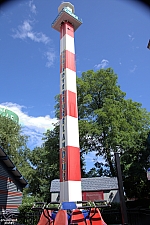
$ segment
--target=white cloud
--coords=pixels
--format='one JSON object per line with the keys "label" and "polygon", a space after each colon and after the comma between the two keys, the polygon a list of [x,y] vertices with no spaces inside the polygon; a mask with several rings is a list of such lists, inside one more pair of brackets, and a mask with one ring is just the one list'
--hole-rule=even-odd
{"label": "white cloud", "polygon": [[83,155],[85,156],[86,170],[87,171],[89,171],[93,166],[94,168],[94,164],[97,162],[100,162],[105,163],[105,161],[103,157],[101,156],[96,156],[96,152],[92,151],[94,152],[88,152],[90,153]]}
{"label": "white cloud", "polygon": [[135,38],[133,36],[133,32],[132,34],[128,34],[129,40],[132,42]]}
{"label": "white cloud", "polygon": [[32,0],[30,1],[29,2],[29,7],[31,12],[35,14],[37,13],[35,4],[33,4],[33,0]]}
{"label": "white cloud", "polygon": [[137,67],[137,65],[133,65],[135,66],[131,69],[130,68],[130,73],[134,73]]}
{"label": "white cloud", "polygon": [[17,38],[22,39],[22,40],[27,38],[31,39],[31,40],[39,43],[40,42],[44,43],[45,44],[49,43],[50,41],[49,37],[48,37],[44,34],[41,32],[35,32],[33,31],[33,27],[31,25],[32,22],[28,20],[25,20],[22,25],[19,25],[17,29],[13,29],[14,34],[13,35],[12,34],[13,38]]}
{"label": "white cloud", "polygon": [[48,67],[48,68],[52,66],[56,57],[55,52],[52,50],[50,50],[46,52],[45,55],[47,59],[46,67]]}
{"label": "white cloud", "polygon": [[[50,43],[50,38],[46,36],[46,35],[41,32],[37,32],[33,31],[33,29],[32,22],[29,20],[25,20],[22,25],[18,26],[18,28],[17,29],[13,29],[14,34],[11,36],[16,39],[16,38],[23,39],[21,40],[29,39],[33,41],[38,43],[42,43],[46,45]],[[45,56],[47,60],[46,65],[46,67],[50,68],[54,63],[56,56],[54,50],[49,48],[49,45],[48,46],[49,49],[44,53],[44,57]]]}
{"label": "white cloud", "polygon": [[52,130],[54,126],[52,125],[54,124],[58,121],[57,120],[56,118],[50,118],[50,116],[49,115],[36,117],[30,116],[25,112],[23,111],[27,108],[25,106],[21,106],[15,103],[7,102],[6,103],[2,103],[1,102],[0,107],[6,108],[12,111],[18,115],[19,119],[19,123],[22,125],[24,134],[28,135],[29,137],[29,142],[28,144],[33,147],[37,146],[41,146],[42,142],[41,138],[42,138],[44,132],[48,129]]}
{"label": "white cloud", "polygon": [[105,59],[104,58],[101,62],[101,63],[95,65],[94,67],[97,69],[103,68],[102,69],[106,67],[107,65],[108,67],[109,61]]}
{"label": "white cloud", "polygon": [[43,135],[43,133],[35,131],[36,130],[29,128],[31,127],[23,127],[22,129],[24,134],[28,136],[29,137],[28,140],[28,146],[30,149],[34,149],[36,147],[40,147],[43,143],[43,139],[42,141]]}
{"label": "white cloud", "polygon": [[[28,16],[30,19],[28,19],[24,20],[23,23],[16,28],[14,29],[12,29],[13,34],[12,35],[13,38],[16,39],[27,40],[27,39],[37,43],[44,43],[42,44],[46,45],[47,49],[43,52],[42,53],[47,60],[45,66],[49,68],[53,65],[56,57],[55,51],[53,49],[49,50],[51,46],[50,47],[51,40],[47,35],[42,32],[39,32],[35,31],[34,26],[33,20],[34,21],[35,21],[34,16],[35,15],[37,14],[37,9],[35,3],[34,5],[34,0],[29,0],[28,5],[30,10],[33,14]],[[32,19],[31,21],[31,17]]]}
{"label": "white cloud", "polygon": [[37,146],[38,146],[38,147],[42,145],[42,140],[43,134],[37,132],[33,129],[27,127],[23,127],[22,129],[24,134],[28,136],[29,137],[28,146],[31,146],[32,149]]}

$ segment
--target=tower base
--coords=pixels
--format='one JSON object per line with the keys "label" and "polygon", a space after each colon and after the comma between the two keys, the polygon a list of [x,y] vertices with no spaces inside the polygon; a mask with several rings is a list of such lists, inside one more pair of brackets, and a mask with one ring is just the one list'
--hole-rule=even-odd
{"label": "tower base", "polygon": [[60,198],[60,202],[71,202],[82,201],[81,185],[81,181],[67,181],[63,182],[60,182],[60,191],[61,193]]}

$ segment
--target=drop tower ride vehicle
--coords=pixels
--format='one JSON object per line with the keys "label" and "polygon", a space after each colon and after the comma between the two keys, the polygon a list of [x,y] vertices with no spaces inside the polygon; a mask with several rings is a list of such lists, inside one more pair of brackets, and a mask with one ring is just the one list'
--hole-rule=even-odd
{"label": "drop tower ride vehicle", "polygon": [[77,29],[82,23],[82,21],[79,17],[74,14],[75,12],[74,6],[69,2],[63,2],[58,8],[58,14],[56,18],[52,24],[52,28],[60,32],[60,202],[80,201],[82,200],[81,181],[80,156],[79,140],[78,121],[77,96],[76,81],[76,69],[75,54],[74,33]]}
{"label": "drop tower ride vehicle", "polygon": [[[58,8],[58,14],[56,18],[52,24],[52,28],[60,32],[60,146],[60,202],[41,203],[37,203],[31,208],[34,210],[43,210],[39,220],[38,225],[72,225],[70,224],[79,225],[107,225],[104,221],[98,208],[107,207],[106,201],[97,201],[92,203],[92,205],[87,202],[82,202],[81,176],[80,157],[79,139],[78,120],[77,98],[76,77],[75,49],[74,40],[74,33],[77,29],[82,23],[82,21],[75,13],[74,6],[69,2],[63,2]],[[96,204],[100,203],[100,207]]]}

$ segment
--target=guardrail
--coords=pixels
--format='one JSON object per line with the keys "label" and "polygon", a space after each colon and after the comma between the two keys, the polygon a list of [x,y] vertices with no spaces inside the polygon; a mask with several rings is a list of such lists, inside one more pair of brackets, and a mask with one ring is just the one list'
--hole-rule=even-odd
{"label": "guardrail", "polygon": [[[134,209],[127,210],[128,221],[129,225],[148,225],[150,220],[150,209],[138,209],[140,210]],[[17,221],[11,224],[18,225],[26,225],[28,224],[33,225],[37,225],[38,221],[42,212],[42,210],[41,209],[34,211],[21,214],[21,213],[16,215]],[[104,220],[107,224],[108,225],[114,225],[121,224],[122,222],[121,215],[121,211],[117,210],[109,209],[107,209],[107,211],[104,207],[101,213]],[[0,215],[0,225],[2,225],[4,224],[2,215]]]}

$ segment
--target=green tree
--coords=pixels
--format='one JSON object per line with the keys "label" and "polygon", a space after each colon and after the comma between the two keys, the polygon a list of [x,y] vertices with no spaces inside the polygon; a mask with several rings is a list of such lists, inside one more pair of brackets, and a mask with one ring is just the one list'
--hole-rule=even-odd
{"label": "green tree", "polygon": [[[12,120],[3,116],[0,116],[0,145],[7,154],[17,168],[21,173],[23,176],[27,181],[32,180],[33,175],[33,171],[30,164],[29,159],[30,150],[28,149],[27,144],[27,136],[23,134],[22,127],[18,124]],[[23,195],[26,195],[27,189],[25,188],[23,192]]]}
{"label": "green tree", "polygon": [[0,145],[10,158],[15,165],[21,169],[24,163],[24,166],[27,158],[27,153],[29,150],[27,147],[27,136],[26,136],[23,134],[21,126],[12,120],[3,116],[0,116]]}
{"label": "green tree", "polygon": [[123,173],[124,187],[126,194],[129,198],[147,199],[149,198],[150,200],[150,187],[149,182],[146,176],[147,174],[147,170],[150,166],[149,155],[150,157],[150,133],[145,141],[143,142],[143,146],[140,146],[137,150],[137,151],[130,149],[131,150],[125,152],[121,157],[121,164]]}
{"label": "green tree", "polygon": [[54,129],[52,131],[48,130],[47,131],[44,135],[44,139],[43,137],[44,142],[42,146],[41,147],[37,147],[32,151],[30,153],[29,159],[32,167],[32,171],[29,178],[29,184],[28,193],[32,196],[33,196],[42,201],[47,201],[50,197],[50,185],[52,180],[58,178],[59,178],[59,126],[55,125]]}
{"label": "green tree", "polygon": [[120,87],[117,83],[117,76],[110,68],[106,70],[102,69],[95,72],[91,71],[84,72],[81,77],[77,79],[78,97],[78,101],[79,119],[81,120],[80,133],[82,133],[82,147],[83,151],[96,151],[97,155],[102,155],[106,161],[109,165],[112,176],[116,175],[115,174],[113,156],[113,152],[123,152],[128,149],[134,148],[135,150],[139,145],[142,145],[143,138],[146,138],[147,134],[149,130],[150,120],[150,114],[141,108],[141,104],[125,99],[125,93],[121,91]]}
{"label": "green tree", "polygon": [[[82,73],[81,78],[77,78],[78,104],[79,116],[80,144],[82,152],[86,153],[90,151],[95,151],[96,155],[104,157],[104,162],[95,165],[95,170],[92,168],[89,175],[97,173],[105,175],[116,176],[116,172],[114,160],[114,152],[119,152],[125,157],[122,157],[122,164],[124,164],[124,168],[123,172],[127,175],[132,166],[136,167],[138,164],[137,173],[140,173],[139,160],[140,157],[142,171],[144,171],[144,164],[147,160],[148,153],[146,149],[145,144],[150,128],[150,113],[141,107],[141,103],[134,102],[130,99],[125,99],[125,93],[121,91],[120,87],[117,82],[117,76],[111,68],[106,69],[102,69],[95,72],[92,70]],[[140,181],[145,184],[144,173]],[[135,179],[134,186],[138,179]],[[131,193],[127,191],[128,195]],[[138,189],[143,185],[139,186]]]}
{"label": "green tree", "polygon": [[[116,176],[116,169],[114,157],[114,152],[120,152],[122,155],[123,172],[125,173],[124,179],[126,176],[126,184],[128,177],[127,175],[131,167],[135,167],[137,165],[141,165],[142,171],[141,185],[137,188],[143,190],[142,185],[144,183],[143,187],[145,187],[145,168],[144,164],[146,164],[149,153],[146,149],[146,142],[147,136],[150,130],[150,113],[143,109],[140,103],[132,101],[131,99],[126,99],[126,94],[121,90],[117,80],[117,76],[111,68],[101,69],[97,71],[90,70],[86,72],[83,72],[81,77],[77,79],[77,97],[79,117],[79,131],[81,154],[82,159],[87,152],[95,152],[95,155],[103,157],[102,162],[96,162],[94,167],[85,175],[88,176],[102,175],[109,176]],[[57,116],[59,116],[59,96],[56,96],[56,101],[57,103],[55,107]],[[140,191],[134,189],[139,197]],[[127,191],[128,195],[132,194],[129,189]],[[136,185],[138,177],[132,185]],[[137,169],[137,174],[140,169],[139,166]],[[141,159],[141,163],[139,164],[139,158]]]}

